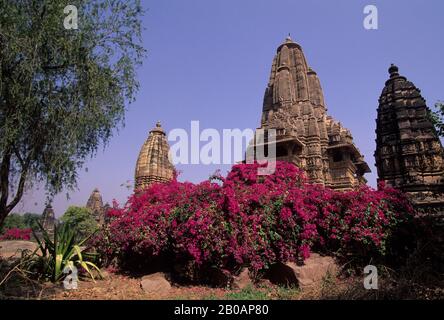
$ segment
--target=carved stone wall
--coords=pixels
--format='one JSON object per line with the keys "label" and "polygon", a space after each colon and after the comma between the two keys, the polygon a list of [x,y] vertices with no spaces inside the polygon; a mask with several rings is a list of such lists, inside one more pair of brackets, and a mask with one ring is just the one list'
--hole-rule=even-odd
{"label": "carved stone wall", "polygon": [[418,88],[404,77],[399,75],[399,69],[393,65],[389,69],[390,77],[387,81],[380,97],[376,123],[377,147],[375,154],[379,180],[384,181],[389,185],[398,188],[407,193],[418,206],[435,207],[442,211],[444,204],[444,174],[443,149],[435,129],[428,116],[429,110]]}

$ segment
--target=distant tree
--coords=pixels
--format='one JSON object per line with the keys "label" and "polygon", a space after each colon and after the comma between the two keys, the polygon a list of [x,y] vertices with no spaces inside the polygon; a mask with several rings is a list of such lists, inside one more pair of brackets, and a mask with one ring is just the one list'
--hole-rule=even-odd
{"label": "distant tree", "polygon": [[14,214],[10,214],[5,220],[3,225],[1,226],[0,227],[0,233],[4,233],[6,230],[15,228],[22,229],[23,229],[27,227],[24,221],[24,219],[22,215],[15,213]]}
{"label": "distant tree", "polygon": [[442,102],[437,102],[435,105],[435,110],[431,111],[430,115],[432,123],[434,124],[437,130],[437,132],[440,137],[444,137],[444,103]]}
{"label": "distant tree", "polygon": [[36,230],[37,230],[38,226],[38,222],[40,222],[42,215],[37,214],[33,213],[25,213],[23,216],[23,220],[26,227],[26,228],[30,228]]}
{"label": "distant tree", "polygon": [[[136,68],[141,64],[145,51],[141,44],[141,17],[143,13],[139,0],[1,0],[0,17],[0,225],[21,199],[26,187],[30,187],[33,181],[43,182],[48,192],[53,195],[64,189],[72,189],[76,186],[77,172],[87,158],[94,155],[100,145],[106,145],[115,128],[122,124],[127,104],[134,100],[138,87]],[[78,13],[77,26],[73,21]]]}
{"label": "distant tree", "polygon": [[88,209],[84,207],[70,206],[61,218],[60,221],[64,224],[68,225],[75,233],[78,238],[84,238],[96,231],[98,227],[97,223],[93,217],[92,212]]}
{"label": "distant tree", "polygon": [[41,219],[41,215],[33,213],[28,213],[22,214],[14,213],[7,216],[2,226],[0,226],[0,233],[2,233],[9,229],[17,228],[19,229],[23,229],[27,228],[36,229],[38,225],[37,224]]}

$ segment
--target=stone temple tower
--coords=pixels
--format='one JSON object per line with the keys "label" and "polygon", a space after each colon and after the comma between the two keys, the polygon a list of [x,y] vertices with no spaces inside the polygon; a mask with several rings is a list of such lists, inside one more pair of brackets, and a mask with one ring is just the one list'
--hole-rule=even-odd
{"label": "stone temple tower", "polygon": [[288,37],[278,48],[272,64],[270,79],[264,95],[261,129],[276,129],[276,159],[292,162],[302,169],[305,170],[310,182],[321,184],[339,190],[348,190],[367,182],[363,175],[370,170],[362,155],[354,143],[351,133],[327,114],[323,93],[318,76],[308,65],[301,46]]}
{"label": "stone temple tower", "polygon": [[96,187],[91,194],[87,202],[86,206],[91,212],[93,216],[97,223],[102,224],[104,221],[104,209],[102,197],[99,190]]}
{"label": "stone temple tower", "polygon": [[55,216],[55,214],[51,204],[49,203],[48,203],[45,208],[42,214],[41,221],[42,227],[49,233],[53,233],[54,231],[56,221]]}
{"label": "stone temple tower", "polygon": [[149,135],[142,147],[136,164],[135,177],[135,190],[140,190],[156,182],[167,182],[172,180],[174,176],[174,167],[169,158],[169,145],[164,131],[161,126],[160,122],[157,122],[156,127],[150,131]]}
{"label": "stone temple tower", "polygon": [[444,163],[443,159],[444,153],[441,143],[434,127],[429,118],[429,110],[418,88],[399,73],[398,67],[392,64],[389,70],[390,77],[387,81],[379,99],[379,106],[377,110],[376,147],[375,157],[379,180],[406,192],[419,207],[436,207],[442,212],[444,208]]}

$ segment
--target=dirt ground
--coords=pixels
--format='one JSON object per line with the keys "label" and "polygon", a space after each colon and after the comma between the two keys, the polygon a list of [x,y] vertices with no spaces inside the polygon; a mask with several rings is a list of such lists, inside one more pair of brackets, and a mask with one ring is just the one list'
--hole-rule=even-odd
{"label": "dirt ground", "polygon": [[[6,281],[0,284],[0,300],[13,299],[62,300],[171,300],[222,300],[226,299],[243,300],[257,300],[280,299],[294,300],[305,299],[318,299],[327,292],[333,292],[333,285],[336,290],[345,284],[323,282],[322,287],[301,291],[296,289],[267,285],[251,287],[241,290],[232,290],[220,288],[214,288],[203,286],[181,286],[173,285],[170,291],[166,294],[149,294],[143,291],[140,286],[141,278],[135,278],[125,275],[103,271],[104,279],[93,281],[89,279],[81,279],[76,290],[65,290],[62,283],[54,284],[49,282],[43,283],[30,279],[20,272],[14,272],[8,276]],[[7,276],[7,272],[1,272],[0,277],[0,282]]]}
{"label": "dirt ground", "polygon": [[[33,299],[56,300],[156,300],[163,299],[184,300],[207,299],[225,299],[230,298],[229,295],[240,291],[222,289],[199,286],[189,286],[183,287],[173,286],[168,294],[160,295],[147,294],[140,288],[140,279],[121,275],[107,273],[106,279],[93,281],[89,280],[79,281],[77,290],[68,290],[64,289],[62,284],[57,285],[50,283],[37,283],[18,276],[11,278],[8,282],[0,286],[0,299]],[[263,293],[260,297],[273,299],[272,291],[263,289]],[[255,289],[254,296],[262,289]]]}
{"label": "dirt ground", "polygon": [[0,250],[0,300],[13,299],[62,300],[157,300],[161,299],[182,300],[224,299],[237,300],[258,300],[277,299],[281,300],[322,299],[366,300],[397,299],[444,299],[444,282],[440,275],[427,283],[419,282],[417,277],[409,277],[396,275],[380,278],[379,283],[379,290],[364,290],[361,277],[330,277],[317,286],[309,289],[286,288],[274,286],[269,283],[253,287],[248,287],[242,290],[233,290],[200,286],[181,286],[173,285],[167,294],[149,294],[143,291],[140,286],[141,278],[115,273],[110,270],[102,270],[105,279],[93,281],[89,279],[81,279],[76,290],[65,290],[62,283],[54,284],[49,282],[45,283],[30,279],[23,270],[15,270],[11,268],[13,260],[18,257],[16,248],[25,245],[21,243],[11,243],[7,246],[3,246]]}
{"label": "dirt ground", "polygon": [[25,249],[34,251],[36,247],[35,243],[27,241],[2,241],[0,245],[0,299],[43,299],[56,300],[60,299],[67,300],[137,300],[176,299],[180,300],[207,299],[297,299],[318,295],[316,293],[291,289],[285,289],[270,285],[259,287],[252,287],[245,290],[232,290],[202,286],[179,286],[173,285],[168,294],[149,294],[143,291],[140,286],[141,278],[138,278],[106,271],[102,271],[105,276],[103,280],[80,279],[77,290],[66,290],[61,283],[57,284],[39,282],[31,279],[19,269],[10,274],[10,265],[14,259],[20,259],[20,250]]}

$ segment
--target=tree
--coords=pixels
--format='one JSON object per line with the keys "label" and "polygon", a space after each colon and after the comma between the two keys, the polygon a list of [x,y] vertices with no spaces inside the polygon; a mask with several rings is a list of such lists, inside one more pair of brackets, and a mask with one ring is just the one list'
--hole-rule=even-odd
{"label": "tree", "polygon": [[26,227],[26,228],[30,228],[36,230],[37,230],[38,226],[38,222],[40,222],[42,217],[43,216],[38,214],[32,213],[25,213],[23,216],[23,221]]}
{"label": "tree", "polygon": [[2,226],[0,226],[0,234],[4,232],[9,229],[15,229],[13,228],[22,229],[27,228],[22,215],[15,213],[9,215]]}
{"label": "tree", "polygon": [[437,111],[431,111],[430,115],[432,123],[434,124],[437,130],[437,132],[440,137],[444,137],[444,103],[442,102],[437,102],[435,105],[435,110]]}
{"label": "tree", "polygon": [[21,229],[29,228],[33,229],[37,229],[38,225],[38,223],[41,219],[42,216],[38,214],[34,213],[28,213],[22,214],[15,213],[11,214],[6,217],[2,226],[0,226],[0,233],[2,233],[7,230],[10,229],[16,228]]}
{"label": "tree", "polygon": [[[68,2],[78,10],[63,12],[68,3],[64,0],[2,0],[0,12],[0,225],[21,199],[26,187],[30,187],[34,180],[43,183],[49,194],[53,195],[65,189],[72,190],[76,185],[77,171],[88,157],[94,155],[100,145],[105,146],[117,126],[122,124],[126,106],[134,100],[138,87],[135,71],[142,61],[145,51],[141,45],[141,17],[143,13],[139,0],[72,0]],[[78,29],[65,28],[65,19],[72,20],[78,13]]]}
{"label": "tree", "polygon": [[62,223],[68,225],[70,229],[74,231],[74,233],[79,239],[87,237],[96,231],[98,227],[97,223],[93,217],[92,212],[88,209],[84,207],[70,206],[64,214],[60,219]]}

